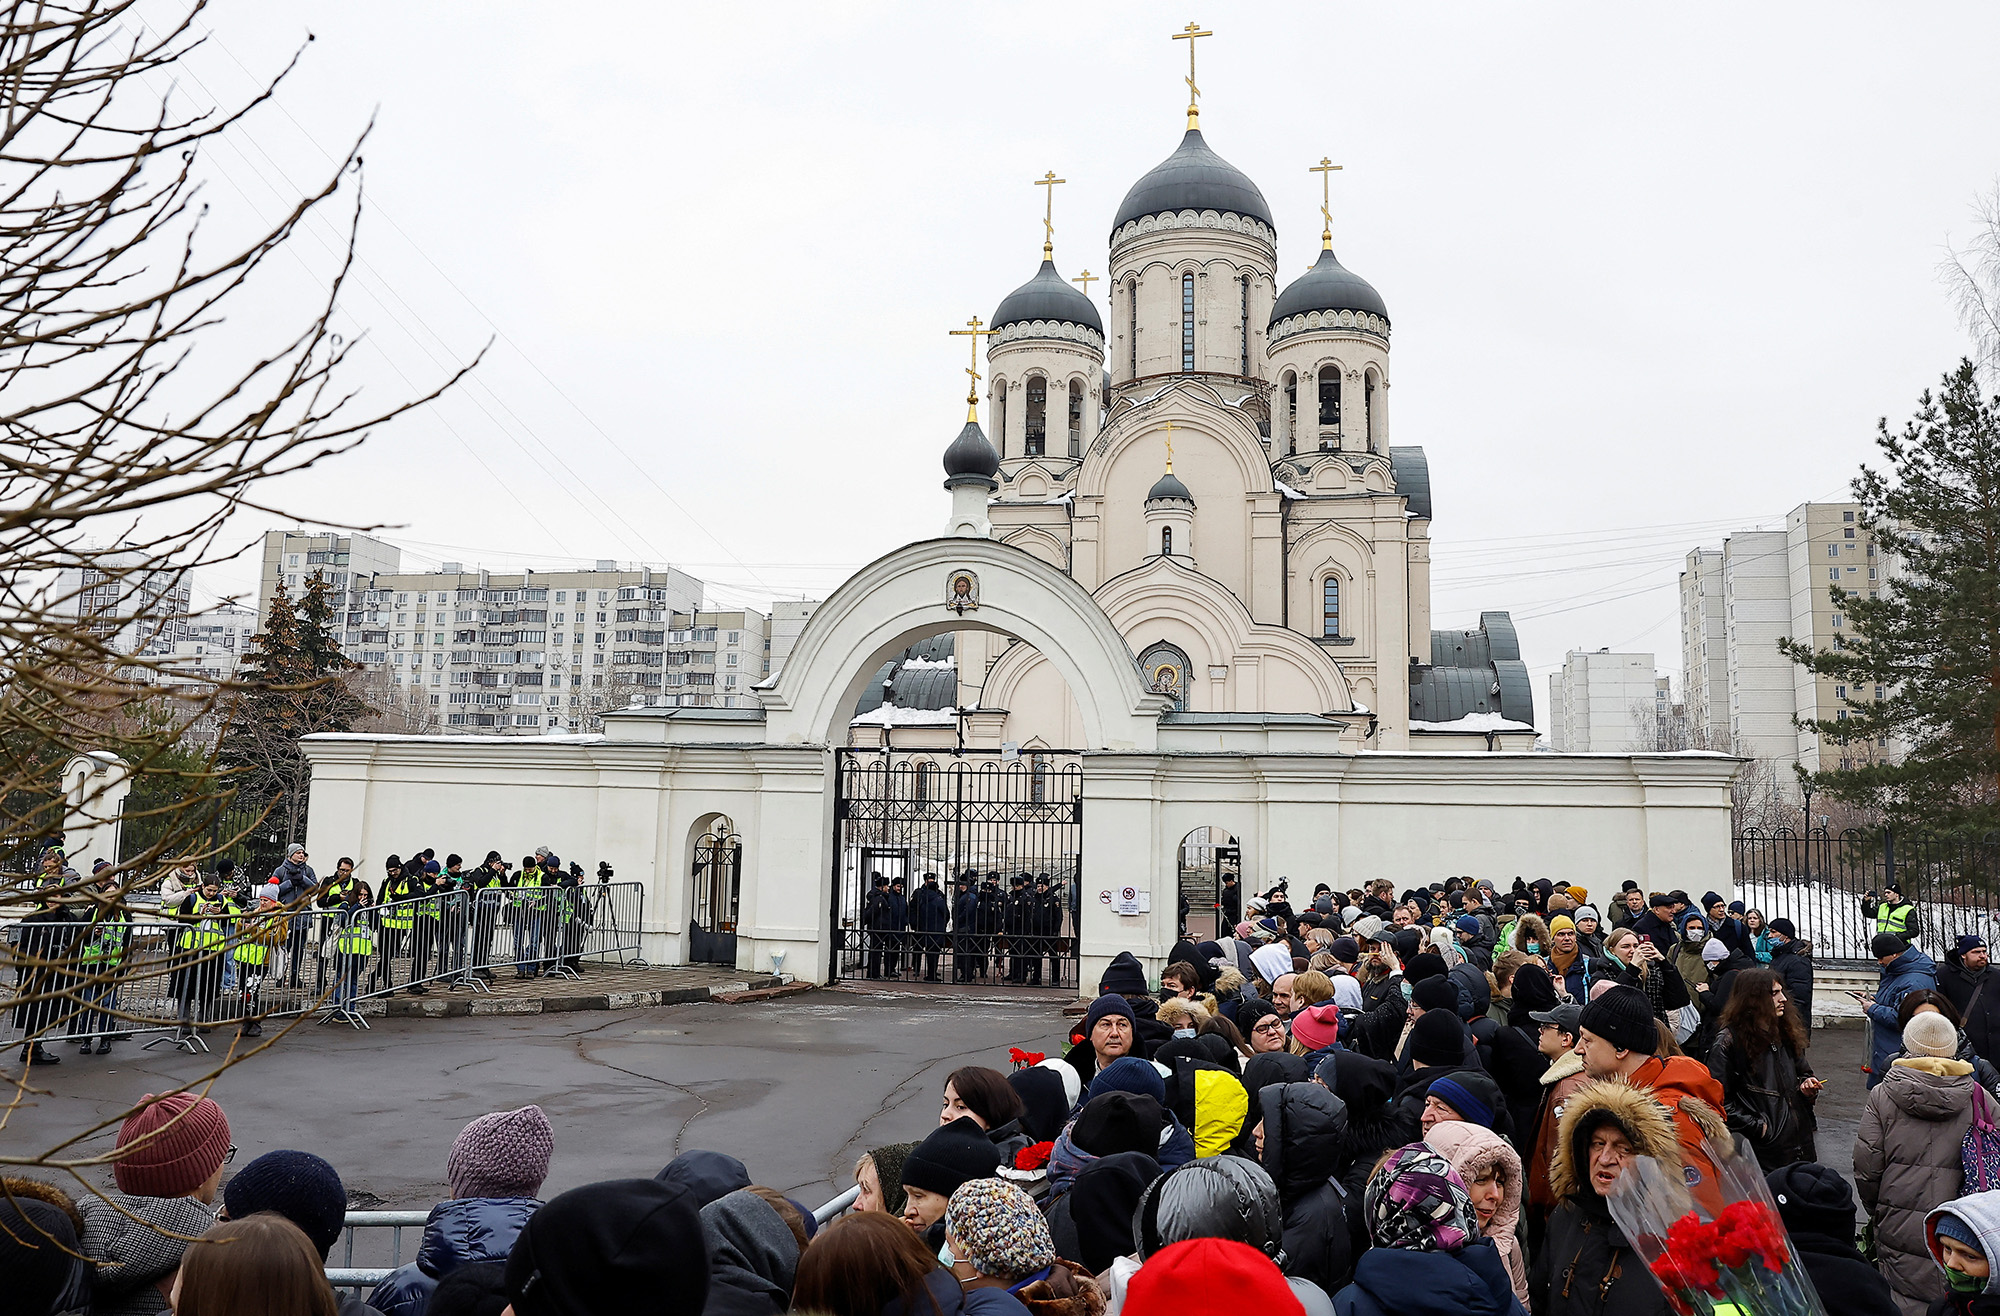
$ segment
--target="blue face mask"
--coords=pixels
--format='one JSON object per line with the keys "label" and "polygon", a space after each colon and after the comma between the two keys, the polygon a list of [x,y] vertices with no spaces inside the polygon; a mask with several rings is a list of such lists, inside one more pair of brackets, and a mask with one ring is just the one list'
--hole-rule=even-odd
{"label": "blue face mask", "polygon": [[1538,955],[1540,952],[1540,944],[1537,942],[1527,942],[1523,948],[1525,954],[1532,955]]}
{"label": "blue face mask", "polygon": [[1182,1028],[1174,1030],[1173,1038],[1191,1038],[1196,1036],[1196,1030],[1191,1028]]}
{"label": "blue face mask", "polygon": [[948,1270],[952,1269],[957,1263],[958,1259],[954,1257],[947,1241],[938,1250],[937,1257],[941,1265]]}
{"label": "blue face mask", "polygon": [[1407,1003],[1413,997],[1413,989],[1411,984],[1404,980],[1401,984],[1402,995]]}

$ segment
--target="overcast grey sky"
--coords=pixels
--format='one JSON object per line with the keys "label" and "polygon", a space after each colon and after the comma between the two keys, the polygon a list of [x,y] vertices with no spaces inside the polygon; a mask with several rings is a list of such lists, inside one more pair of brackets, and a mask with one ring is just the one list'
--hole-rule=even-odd
{"label": "overcast grey sky", "polygon": [[[1687,548],[1845,491],[1882,414],[1899,421],[1964,349],[1935,267],[2000,169],[2000,11],[1994,6],[1206,3],[1191,10],[1133,3],[657,5],[433,2],[218,0],[181,83],[188,95],[236,101],[313,32],[299,72],[207,166],[221,224],[274,215],[373,118],[359,274],[344,311],[368,336],[351,376],[376,400],[406,394],[498,336],[473,384],[282,489],[283,503],[310,521],[389,522],[409,561],[552,567],[599,558],[670,561],[712,581],[727,602],[823,594],[861,562],[943,526],[939,454],[962,421],[964,342],[945,335],[1031,275],[1039,258],[1042,172],[1057,171],[1056,258],[1065,275],[1103,271],[1112,209],[1181,135],[1186,47],[1168,35],[1194,17],[1217,34],[1202,43],[1203,126],[1211,146],[1257,181],[1277,214],[1282,273],[1299,274],[1316,254],[1319,156],[1335,158],[1335,249],[1385,296],[1393,319],[1394,442],[1427,448],[1435,492],[1435,625],[1470,625],[1482,607],[1514,612],[1545,709],[1545,675],[1569,648],[1653,649],[1679,683],[1674,579]],[[237,318],[238,331],[289,324],[315,289],[334,226],[322,225]],[[214,590],[251,588],[249,563],[208,578]]]}

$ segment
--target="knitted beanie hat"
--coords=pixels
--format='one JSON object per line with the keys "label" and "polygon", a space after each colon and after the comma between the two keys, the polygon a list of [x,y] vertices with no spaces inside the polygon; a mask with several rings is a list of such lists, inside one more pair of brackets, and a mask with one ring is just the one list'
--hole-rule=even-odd
{"label": "knitted beanie hat", "polygon": [[1411,1059],[1428,1066],[1461,1063],[1464,1059],[1464,1026],[1455,1013],[1445,1009],[1429,1010],[1412,1025],[1410,1040]]}
{"label": "knitted beanie hat", "polygon": [[1125,1056],[1112,1061],[1093,1077],[1084,1094],[1085,1101],[1112,1091],[1122,1091],[1150,1097],[1158,1102],[1165,1103],[1165,1080],[1153,1062],[1133,1056]]}
{"label": "knitted beanie hat", "polygon": [[347,1196],[336,1170],[326,1160],[305,1151],[279,1150],[260,1156],[232,1175],[223,1192],[223,1203],[231,1220],[240,1220],[260,1211],[272,1211],[300,1227],[324,1260],[343,1230]]}
{"label": "knitted beanie hat", "polygon": [[1549,922],[1549,927],[1552,934],[1568,931],[1574,931],[1577,925],[1568,914],[1558,914]]}
{"label": "knitted beanie hat", "polygon": [[1579,924],[1586,919],[1591,920],[1601,921],[1600,913],[1593,905],[1584,904],[1575,910],[1573,916],[1575,920]]}
{"label": "knitted beanie hat", "polygon": [[553,1148],[552,1128],[540,1106],[531,1104],[516,1110],[486,1114],[466,1125],[454,1142],[447,1159],[447,1175],[453,1198],[537,1198],[549,1169]]}
{"label": "knitted beanie hat", "polygon": [[874,1165],[885,1211],[889,1214],[900,1216],[907,1201],[901,1178],[904,1164],[908,1156],[916,1147],[916,1143],[895,1143],[873,1149],[868,1154]]}
{"label": "knitted beanie hat", "polygon": [[1295,1039],[1312,1051],[1322,1050],[1335,1044],[1338,1037],[1340,1017],[1338,1006],[1330,1002],[1306,1007],[1298,1012],[1291,1021],[1292,1034]]}
{"label": "knitted beanie hat", "polygon": [[1190,1296],[1228,1295],[1231,1306],[1266,1316],[1304,1316],[1304,1307],[1273,1260],[1255,1248],[1232,1240],[1200,1236],[1175,1243],[1154,1254],[1129,1280],[1122,1312],[1127,1316],[1186,1316]]}
{"label": "knitted beanie hat", "polygon": [[976,1121],[966,1115],[934,1130],[905,1158],[900,1177],[904,1187],[915,1187],[947,1197],[966,1181],[994,1176],[999,1163],[999,1152]]}
{"label": "knitted beanie hat", "polygon": [[1433,1010],[1455,1011],[1458,1001],[1456,986],[1446,977],[1431,977],[1415,983],[1412,989],[1410,999],[1411,1003],[1426,1011]]}
{"label": "knitted beanie hat", "polygon": [[195,1192],[222,1164],[230,1144],[229,1124],[219,1105],[211,1099],[183,1091],[163,1097],[146,1094],[139,1109],[123,1123],[116,1142],[115,1181],[120,1191],[131,1195],[167,1198],[185,1197]]}
{"label": "knitted beanie hat", "polygon": [[1658,1050],[1658,1034],[1651,1005],[1644,993],[1629,986],[1614,984],[1601,997],[1595,995],[1582,1012],[1579,1027],[1600,1037],[1615,1048],[1651,1055]]}
{"label": "knitted beanie hat", "polygon": [[1030,1197],[1019,1188],[1000,1179],[970,1179],[951,1194],[946,1213],[946,1229],[964,1249],[954,1254],[971,1263],[981,1275],[1014,1282],[1054,1264],[1056,1255],[1048,1225]]}
{"label": "knitted beanie hat", "polygon": [[1912,1055],[1947,1059],[1956,1057],[1958,1049],[1958,1031],[1944,1015],[1929,1012],[1916,1014],[1903,1029],[1904,1048]]}
{"label": "knitted beanie hat", "polygon": [[46,1201],[22,1197],[11,1201],[0,1199],[0,1273],[6,1277],[10,1310],[37,1314],[68,1307],[62,1300],[72,1291],[84,1264],[76,1233],[68,1214]]}

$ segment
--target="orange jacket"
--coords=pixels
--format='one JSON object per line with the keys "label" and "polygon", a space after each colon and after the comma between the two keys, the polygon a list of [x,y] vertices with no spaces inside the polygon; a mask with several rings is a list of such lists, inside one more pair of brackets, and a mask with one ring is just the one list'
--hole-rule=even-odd
{"label": "orange jacket", "polygon": [[1653,1057],[1628,1076],[1633,1086],[1649,1090],[1672,1117],[1690,1191],[1699,1203],[1713,1213],[1721,1208],[1720,1185],[1715,1165],[1704,1144],[1711,1139],[1724,1150],[1733,1145],[1722,1113],[1724,1098],[1722,1087],[1705,1065],[1689,1057]]}

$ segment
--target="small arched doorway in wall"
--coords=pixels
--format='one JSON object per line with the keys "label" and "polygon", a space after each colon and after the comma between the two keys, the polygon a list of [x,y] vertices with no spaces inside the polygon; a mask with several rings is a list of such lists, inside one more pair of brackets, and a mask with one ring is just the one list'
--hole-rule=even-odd
{"label": "small arched doorway in wall", "polygon": [[689,962],[735,965],[737,956],[737,930],[741,891],[742,845],[733,823],[726,815],[713,815],[697,825],[690,855],[691,909],[687,958]]}
{"label": "small arched doorway in wall", "polygon": [[[1239,839],[1221,827],[1197,827],[1185,835],[1179,846],[1178,903],[1181,936],[1195,942],[1219,938],[1241,917],[1241,848]],[[1225,888],[1225,879],[1236,879],[1231,883]]]}

